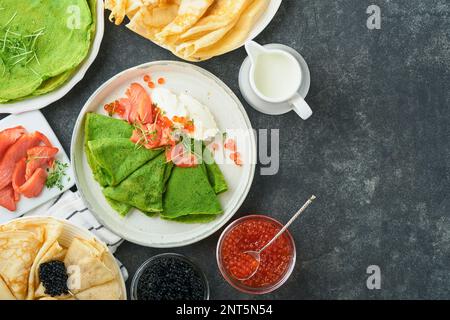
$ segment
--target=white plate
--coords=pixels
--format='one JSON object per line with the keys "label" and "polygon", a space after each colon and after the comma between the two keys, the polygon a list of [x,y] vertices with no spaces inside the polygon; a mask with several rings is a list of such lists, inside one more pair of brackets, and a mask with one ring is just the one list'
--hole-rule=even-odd
{"label": "white plate", "polygon": [[[185,246],[204,239],[222,227],[236,212],[248,194],[254,176],[256,159],[256,143],[249,119],[241,103],[235,95],[225,84],[212,74],[199,67],[182,62],[160,61],[145,64],[125,71],[115,76],[99,88],[86,103],[78,118],[72,139],[71,156],[78,188],[89,210],[95,214],[99,221],[124,238],[132,242],[146,246],[164,248]],[[244,164],[241,168],[233,164],[224,164],[220,166],[229,185],[229,191],[219,196],[225,213],[211,223],[205,224],[183,224],[163,220],[158,217],[150,218],[135,209],[125,218],[120,217],[107,203],[98,184],[93,178],[92,172],[87,162],[84,150],[84,121],[86,112],[93,112],[105,114],[102,106],[124,95],[126,88],[133,82],[139,82],[145,85],[142,79],[145,74],[151,74],[154,79],[161,77],[166,79],[165,87],[177,93],[187,92],[210,108],[221,130],[238,129],[249,130],[250,134],[238,141],[238,148],[242,155]]]}
{"label": "white plate", "polygon": [[58,139],[45,118],[40,111],[33,111],[17,115],[11,115],[5,118],[0,121],[0,131],[9,128],[21,125],[29,132],[39,131],[45,135],[55,147],[59,149],[56,159],[64,163],[69,164],[69,168],[66,171],[67,176],[62,181],[64,187],[63,190],[56,188],[49,189],[45,188],[39,197],[30,199],[22,196],[20,200],[17,204],[17,208],[16,212],[11,212],[0,206],[0,223],[2,223],[17,218],[54,198],[71,188],[75,184],[75,180],[70,161]]}
{"label": "white plate", "polygon": [[66,220],[59,219],[52,217],[25,217],[16,220],[27,221],[32,222],[45,223],[50,220],[56,220],[60,222],[64,225],[63,231],[58,241],[63,247],[68,248],[72,242],[75,238],[79,238],[88,240],[92,240],[94,239],[105,247],[108,257],[112,263],[110,264],[115,266],[115,270],[113,271],[117,276],[121,286],[122,296],[120,300],[127,300],[127,295],[124,278],[119,266],[118,265],[116,260],[109,250],[109,248],[99,239],[93,234],[87,230],[76,225]]}
{"label": "white plate", "polygon": [[0,104],[0,113],[11,113],[15,114],[39,109],[43,108],[65,96],[75,85],[83,79],[87,71],[98,55],[104,32],[104,6],[103,1],[99,0],[97,2],[97,9],[96,34],[87,57],[84,61],[78,68],[77,72],[63,85],[57,89],[44,95],[28,98],[22,101]]}

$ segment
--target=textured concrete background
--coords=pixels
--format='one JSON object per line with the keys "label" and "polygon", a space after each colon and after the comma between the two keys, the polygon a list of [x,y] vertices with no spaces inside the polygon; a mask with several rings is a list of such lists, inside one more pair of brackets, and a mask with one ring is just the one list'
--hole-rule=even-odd
{"label": "textured concrete background", "polygon": [[[256,176],[248,198],[235,217],[251,213],[266,213],[284,222],[312,192],[320,198],[292,228],[298,251],[298,263],[292,276],[283,288],[262,298],[289,299],[383,299],[450,298],[450,4],[448,0],[285,0],[274,21],[257,40],[262,43],[284,43],[297,49],[309,63],[312,77],[312,86],[307,100],[315,111],[314,117],[305,123],[292,113],[277,117],[261,115],[245,104],[254,128],[280,128],[281,168],[278,175],[269,177]],[[84,103],[97,87],[121,70],[152,60],[177,58],[123,27],[115,27],[108,21],[100,55],[82,82],[69,94],[43,111],[67,151],[76,117]],[[224,282],[217,269],[214,254],[219,232],[208,239],[189,247],[173,250],[193,258],[205,271],[210,282],[212,299],[253,298],[239,293]],[[244,49],[199,64],[220,77],[240,96],[237,78],[239,67],[245,57]],[[117,254],[132,275],[140,264],[153,255],[166,251],[141,247],[125,242]],[[366,26],[366,8],[372,4],[380,5],[382,12],[382,30],[369,31]],[[366,288],[366,268],[372,264],[380,266],[382,273],[382,290],[370,291]]]}

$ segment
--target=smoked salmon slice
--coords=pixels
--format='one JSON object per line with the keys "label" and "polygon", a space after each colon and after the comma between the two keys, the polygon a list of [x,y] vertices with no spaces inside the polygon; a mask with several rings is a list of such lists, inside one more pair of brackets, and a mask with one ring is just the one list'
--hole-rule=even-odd
{"label": "smoked salmon slice", "polygon": [[22,158],[16,165],[14,171],[13,170],[12,182],[12,186],[15,193],[15,194],[14,198],[16,202],[20,200],[20,192],[19,188],[26,182],[25,174],[26,164],[26,158]]}
{"label": "smoked salmon slice", "polygon": [[7,129],[0,132],[0,161],[9,147],[15,143],[24,133],[25,135],[25,129],[21,126],[17,126],[19,127],[11,128]]}
{"label": "smoked salmon slice", "polygon": [[58,148],[45,146],[40,146],[29,149],[27,152],[27,159],[25,175],[25,179],[27,180],[30,178],[37,168],[41,168],[46,169],[52,166],[54,159],[55,155],[59,152]]}
{"label": "smoked salmon slice", "polygon": [[38,131],[35,131],[34,133],[40,140],[43,144],[49,147],[52,147],[52,145],[48,138],[45,135]]}
{"label": "smoked salmon slice", "polygon": [[19,187],[19,192],[28,198],[33,198],[39,196],[43,189],[44,189],[47,178],[47,171],[41,168],[37,168],[33,174],[24,184]]}
{"label": "smoked salmon slice", "polygon": [[[133,123],[139,120],[143,124],[148,124],[153,122],[152,102],[150,97],[144,87],[137,83],[132,83],[125,93],[129,101],[129,106],[127,106],[131,108],[129,115],[129,122]],[[136,117],[136,116],[137,115],[138,119],[132,119]]]}
{"label": "smoked salmon slice", "polygon": [[0,190],[6,187],[11,184],[13,172],[16,164],[19,161],[23,158],[27,156],[28,149],[38,146],[42,142],[42,134],[36,132],[31,134],[23,134],[17,141],[17,142],[10,146],[1,160],[0,165]]}
{"label": "smoked salmon slice", "polygon": [[12,186],[8,184],[8,186],[0,190],[0,205],[10,211],[16,211],[16,203],[14,197],[14,191]]}

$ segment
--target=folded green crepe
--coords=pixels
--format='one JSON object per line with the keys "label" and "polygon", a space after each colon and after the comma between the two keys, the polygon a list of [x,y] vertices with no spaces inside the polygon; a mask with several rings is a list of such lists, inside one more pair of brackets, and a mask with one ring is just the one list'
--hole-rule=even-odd
{"label": "folded green crepe", "polygon": [[110,198],[105,195],[105,197],[110,206],[123,217],[125,217],[129,212],[132,208],[132,206],[128,204],[117,201]]}
{"label": "folded green crepe", "polygon": [[197,216],[208,215],[213,216],[223,213],[221,206],[213,189],[209,182],[203,164],[193,168],[186,168],[174,167],[170,178],[168,182],[164,200],[164,212],[161,214],[163,218],[170,219],[179,219],[177,218],[193,215],[199,215]]}
{"label": "folded green crepe", "polygon": [[163,195],[165,187],[165,180],[167,179],[166,170],[171,170],[172,163],[167,163],[165,155],[162,154],[142,166],[117,186],[105,188],[103,192],[106,197],[113,200],[130,205],[140,210],[145,213],[150,214],[158,213],[163,211]]}
{"label": "folded green crepe", "polygon": [[[5,102],[24,98],[35,93],[42,94],[54,89],[66,81],[69,77],[66,73],[75,69],[86,57],[90,48],[93,31],[95,24],[90,6],[86,0],[2,0],[0,14],[0,38],[4,40],[0,42],[3,49],[0,54],[0,71],[2,75],[0,79],[0,101]],[[89,0],[90,4],[94,4],[93,0]],[[47,80],[55,77],[56,78],[47,82]]]}
{"label": "folded green crepe", "polygon": [[85,123],[85,137],[86,141],[89,141],[106,138],[131,138],[134,128],[124,120],[117,119],[107,116],[101,115],[94,113],[87,113]]}
{"label": "folded green crepe", "polygon": [[103,186],[108,186],[108,174],[104,172],[102,168],[97,163],[95,159],[94,159],[88,146],[88,142],[107,138],[130,138],[134,128],[125,121],[93,113],[87,113],[85,123],[85,149],[87,160],[93,172],[94,178]]}
{"label": "folded green crepe", "polygon": [[107,138],[88,141],[88,147],[95,162],[102,170],[104,176],[103,178],[108,186],[116,186],[143,165],[163,152],[162,149],[149,150],[145,148],[137,146],[127,138]]}
{"label": "folded green crepe", "polygon": [[214,190],[216,194],[220,194],[228,190],[228,186],[224,176],[219,167],[215,161],[213,156],[209,149],[204,148],[203,153],[203,160],[205,164],[206,172],[210,183]]}

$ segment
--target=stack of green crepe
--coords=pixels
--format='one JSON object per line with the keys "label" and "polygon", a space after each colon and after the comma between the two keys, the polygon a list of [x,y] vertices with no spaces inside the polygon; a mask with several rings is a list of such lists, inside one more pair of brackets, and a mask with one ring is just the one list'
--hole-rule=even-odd
{"label": "stack of green crepe", "polygon": [[204,163],[194,168],[184,168],[174,167],[172,162],[167,162],[163,149],[149,150],[134,144],[130,140],[134,128],[125,121],[92,113],[88,113],[86,117],[85,132],[85,148],[88,161],[95,178],[103,188],[103,192],[110,205],[120,214],[124,216],[134,207],[148,215],[160,214],[161,218],[175,221],[189,223],[209,222],[223,212],[216,195],[227,190],[227,184],[223,175],[210,153],[205,149],[205,159]]}
{"label": "stack of green crepe", "polygon": [[32,96],[37,96],[53,91],[63,84],[76,72],[77,68],[87,56],[95,33],[96,19],[96,0],[1,0],[0,5],[0,103],[12,102]]}

